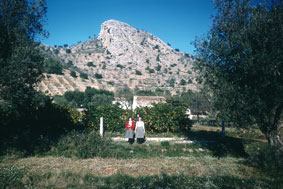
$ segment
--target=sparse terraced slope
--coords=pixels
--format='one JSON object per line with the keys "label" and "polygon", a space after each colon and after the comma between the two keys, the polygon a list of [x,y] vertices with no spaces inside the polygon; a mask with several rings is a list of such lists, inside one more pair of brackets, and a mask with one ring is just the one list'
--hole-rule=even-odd
{"label": "sparse terraced slope", "polygon": [[[43,52],[48,56],[61,61],[64,66],[69,70],[64,70],[64,75],[60,75],[48,74],[42,82],[39,88],[44,91],[48,91],[51,95],[62,94],[69,90],[84,90],[87,86],[114,91],[118,88],[127,86],[132,89],[137,88],[141,90],[155,90],[158,88],[164,90],[168,90],[172,93],[189,89],[196,90],[198,87],[195,80],[195,75],[192,69],[192,60],[189,54],[176,51],[158,38],[147,32],[135,28],[125,23],[114,20],[110,20],[102,23],[100,33],[98,37],[70,47],[53,47],[42,45]],[[79,72],[88,73],[89,79],[74,78],[70,76],[70,70],[76,70],[79,76]]]}

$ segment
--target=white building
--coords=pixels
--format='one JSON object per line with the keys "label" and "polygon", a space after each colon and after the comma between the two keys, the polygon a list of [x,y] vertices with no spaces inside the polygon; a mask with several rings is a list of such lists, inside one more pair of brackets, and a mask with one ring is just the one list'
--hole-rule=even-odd
{"label": "white building", "polygon": [[162,96],[134,96],[133,102],[132,109],[135,110],[135,108],[140,107],[152,107],[154,103],[166,103],[166,98]]}

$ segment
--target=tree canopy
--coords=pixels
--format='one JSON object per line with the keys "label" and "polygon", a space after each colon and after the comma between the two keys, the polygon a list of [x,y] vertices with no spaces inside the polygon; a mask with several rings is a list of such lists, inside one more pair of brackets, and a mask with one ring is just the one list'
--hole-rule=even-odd
{"label": "tree canopy", "polygon": [[38,49],[36,48],[39,44],[35,42],[41,36],[47,36],[47,32],[43,28],[43,24],[46,11],[45,1],[41,0],[36,1],[22,0],[1,0],[0,3],[0,92],[1,108],[11,111],[18,112],[23,108],[30,106],[37,93],[34,88],[36,83],[40,80],[42,74],[41,70],[44,59],[40,54]]}
{"label": "tree canopy", "polygon": [[271,145],[283,145],[280,139],[280,119],[282,118],[283,104],[283,9],[283,0],[271,0],[261,4],[255,4],[250,0],[216,0],[216,13],[213,18],[213,23],[211,28],[207,35],[196,39],[195,43],[196,49],[196,60],[195,67],[198,71],[199,75],[199,80],[210,89],[215,105],[223,119],[225,118],[235,122],[240,126],[248,126],[255,123],[265,135]]}

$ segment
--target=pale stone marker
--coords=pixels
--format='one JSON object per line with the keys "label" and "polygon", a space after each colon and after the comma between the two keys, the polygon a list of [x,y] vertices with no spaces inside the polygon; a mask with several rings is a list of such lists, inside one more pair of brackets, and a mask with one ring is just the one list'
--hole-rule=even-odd
{"label": "pale stone marker", "polygon": [[100,117],[100,136],[103,137],[103,117]]}

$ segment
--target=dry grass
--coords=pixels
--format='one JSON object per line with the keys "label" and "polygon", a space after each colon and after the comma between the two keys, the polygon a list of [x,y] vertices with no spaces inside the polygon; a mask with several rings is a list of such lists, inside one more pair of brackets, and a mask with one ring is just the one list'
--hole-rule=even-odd
{"label": "dry grass", "polygon": [[36,157],[24,158],[13,160],[3,160],[0,164],[0,168],[13,166],[27,168],[29,174],[35,174],[43,175],[47,173],[52,173],[53,175],[57,175],[63,172],[69,172],[82,175],[89,174],[97,176],[108,176],[119,173],[122,174],[126,174],[134,177],[155,175],[159,175],[165,173],[169,175],[180,174],[191,176],[230,176],[239,178],[262,177],[255,170],[241,163],[244,159],[228,157],[220,159],[209,156],[198,157],[190,156],[188,157],[161,157],[146,159],[121,159],[107,158],[77,159],[58,157],[42,157],[40,158]]}

